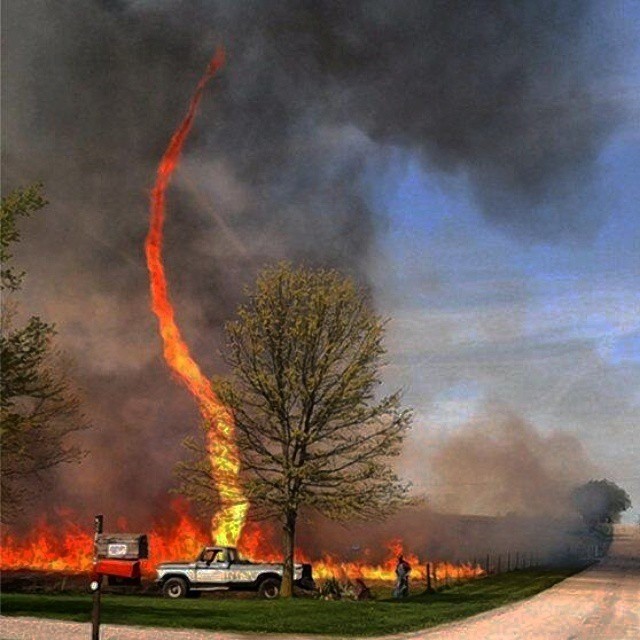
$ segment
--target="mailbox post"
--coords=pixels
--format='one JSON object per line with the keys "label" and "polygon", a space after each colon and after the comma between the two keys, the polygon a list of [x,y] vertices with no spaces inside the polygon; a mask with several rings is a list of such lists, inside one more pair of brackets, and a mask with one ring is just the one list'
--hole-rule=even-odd
{"label": "mailbox post", "polygon": [[106,575],[109,585],[141,585],[141,571],[140,560],[148,558],[148,539],[146,534],[124,533],[103,533],[103,515],[96,515],[94,521],[94,543],[93,572],[91,586],[93,593],[92,626],[92,640],[99,640],[101,587]]}
{"label": "mailbox post", "polygon": [[[92,640],[99,640],[100,630],[100,616],[102,575],[98,573],[95,577],[92,577],[91,586],[93,593],[92,618]],[[96,515],[94,519],[94,568],[97,561],[98,539],[103,530],[103,515]]]}

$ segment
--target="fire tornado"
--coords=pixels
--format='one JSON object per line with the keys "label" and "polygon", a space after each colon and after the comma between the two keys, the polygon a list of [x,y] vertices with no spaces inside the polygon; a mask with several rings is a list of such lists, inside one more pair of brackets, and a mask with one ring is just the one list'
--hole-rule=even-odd
{"label": "fire tornado", "polygon": [[241,534],[249,504],[243,493],[239,480],[240,463],[235,438],[235,427],[233,417],[214,392],[210,382],[204,375],[191,355],[175,320],[175,312],[169,297],[166,276],[162,258],[163,233],[166,205],[166,191],[172,175],[178,164],[183,146],[192,127],[196,112],[206,86],[224,64],[224,50],[218,49],[200,80],[190,101],[186,115],[174,133],[158,166],[155,184],[150,196],[150,226],[145,243],[145,252],[150,279],[151,307],[158,320],[160,333],[163,341],[163,353],[168,366],[197,400],[201,415],[208,425],[207,446],[221,505],[220,511],[214,515],[212,522],[212,535],[217,544],[235,546]]}

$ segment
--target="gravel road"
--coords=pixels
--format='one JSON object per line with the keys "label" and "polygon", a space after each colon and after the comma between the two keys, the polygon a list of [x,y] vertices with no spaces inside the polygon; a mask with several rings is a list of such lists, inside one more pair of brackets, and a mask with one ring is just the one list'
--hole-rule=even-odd
{"label": "gravel road", "polygon": [[[425,631],[384,637],[387,640],[538,640],[640,640],[640,528],[619,526],[608,557],[598,564],[579,574],[528,600],[478,615],[460,622]],[[90,625],[83,623],[71,623],[32,618],[17,618],[1,617],[0,622],[0,640],[87,640],[90,636]],[[304,636],[266,636],[194,631],[177,631],[165,629],[127,627],[103,625],[101,640],[255,640],[259,637],[267,637],[271,640],[306,640]]]}
{"label": "gravel road", "polygon": [[538,640],[640,640],[640,528],[618,525],[615,538],[607,558],[585,571],[562,582],[530,599],[432,630],[405,635],[404,640]]}

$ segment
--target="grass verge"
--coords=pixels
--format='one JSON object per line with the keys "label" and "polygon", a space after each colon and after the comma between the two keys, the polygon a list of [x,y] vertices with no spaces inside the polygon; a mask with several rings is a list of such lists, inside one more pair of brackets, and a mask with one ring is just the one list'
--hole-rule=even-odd
{"label": "grass verge", "polygon": [[[532,596],[575,573],[578,569],[533,569],[513,572],[465,583],[434,594],[415,595],[401,601],[381,600],[370,602],[326,601],[302,599],[272,601],[224,599],[219,596],[177,601],[149,597],[104,595],[102,601],[102,622],[115,624],[236,631],[241,632],[290,634],[299,633],[351,636],[371,636],[418,630],[463,618]],[[11,594],[6,592],[2,597],[2,615],[35,616],[85,622],[90,620],[91,596]]]}

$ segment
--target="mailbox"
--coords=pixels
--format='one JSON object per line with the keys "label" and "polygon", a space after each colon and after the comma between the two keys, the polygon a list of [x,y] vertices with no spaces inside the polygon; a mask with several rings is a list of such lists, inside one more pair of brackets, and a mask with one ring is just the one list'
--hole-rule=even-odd
{"label": "mailbox", "polygon": [[141,565],[140,560],[148,558],[148,539],[146,534],[122,533],[109,534],[103,532],[104,515],[95,515],[94,520],[94,539],[93,570],[91,574],[90,590],[93,594],[93,599],[91,620],[92,626],[92,640],[99,640],[100,636],[101,600],[101,586],[106,575],[109,585],[132,586],[141,586]]}
{"label": "mailbox", "polygon": [[109,585],[114,586],[139,586],[141,583],[141,571],[140,562],[136,560],[103,559],[97,561],[94,565],[94,574],[107,576]]}
{"label": "mailbox", "polygon": [[106,576],[110,585],[129,586],[141,585],[141,571],[140,560],[148,558],[148,539],[146,534],[128,533],[97,533],[95,540],[95,559],[93,567],[94,574],[98,576]]}
{"label": "mailbox", "polygon": [[105,559],[124,560],[139,560],[148,558],[148,540],[146,534],[128,533],[102,533],[97,535],[96,540],[96,558],[99,560]]}
{"label": "mailbox", "polygon": [[106,560],[98,560],[94,565],[94,572],[98,574],[123,578],[128,578],[135,579],[140,578],[140,561]]}

